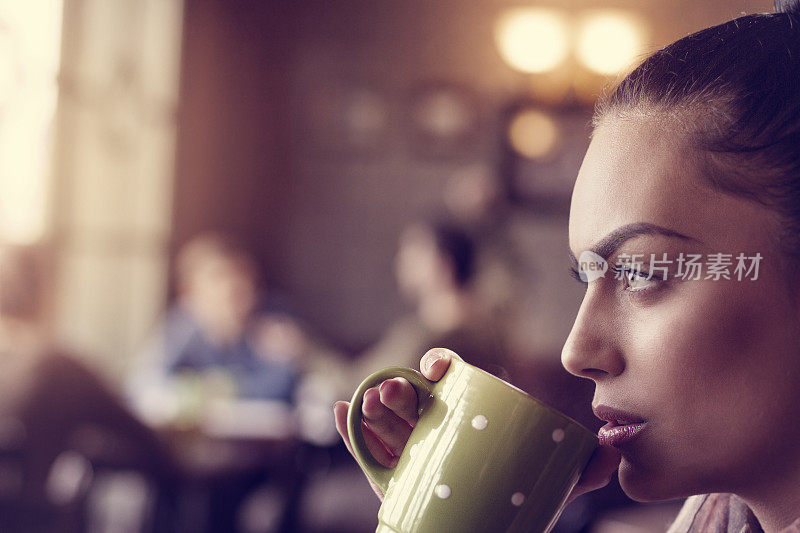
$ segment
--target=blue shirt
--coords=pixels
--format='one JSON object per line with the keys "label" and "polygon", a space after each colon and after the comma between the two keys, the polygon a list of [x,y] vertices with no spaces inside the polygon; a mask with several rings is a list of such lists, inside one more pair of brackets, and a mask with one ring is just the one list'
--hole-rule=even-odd
{"label": "blue shirt", "polygon": [[199,372],[218,370],[227,373],[233,380],[237,389],[237,396],[244,399],[258,399],[290,402],[298,379],[295,369],[289,364],[272,361],[256,352],[246,335],[229,345],[216,345],[206,338],[198,323],[183,309],[175,308],[168,313],[164,328],[165,371],[168,376],[174,376],[186,371]]}

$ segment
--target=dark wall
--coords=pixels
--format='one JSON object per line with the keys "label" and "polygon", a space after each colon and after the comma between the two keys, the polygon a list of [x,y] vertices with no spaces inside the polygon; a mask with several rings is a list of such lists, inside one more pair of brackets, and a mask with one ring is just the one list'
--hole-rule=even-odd
{"label": "dark wall", "polygon": [[273,265],[282,254],[282,227],[288,205],[290,178],[290,140],[286,133],[288,129],[289,71],[291,67],[291,2],[257,2],[241,0],[187,0],[185,8],[184,48],[177,148],[177,172],[174,203],[174,245],[178,246],[199,231],[211,229],[229,232],[249,246],[266,266]]}

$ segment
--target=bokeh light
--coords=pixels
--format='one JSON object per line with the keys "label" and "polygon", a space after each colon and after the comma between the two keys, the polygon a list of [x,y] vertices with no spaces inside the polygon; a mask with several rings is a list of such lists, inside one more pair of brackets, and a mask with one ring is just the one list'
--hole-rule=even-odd
{"label": "bokeh light", "polygon": [[565,60],[569,51],[569,28],[565,15],[553,9],[530,7],[532,8],[516,8],[504,12],[498,20],[495,33],[498,48],[504,60],[514,68],[527,73],[540,73],[549,71],[555,68]]}
{"label": "bokeh light", "polygon": [[618,10],[599,10],[586,15],[581,21],[579,27],[576,53],[579,61],[587,68],[599,74],[608,75],[619,73],[632,65],[636,58],[643,50],[646,33],[643,22],[630,13]]}
{"label": "bokeh light", "polygon": [[513,118],[509,126],[508,135],[509,142],[515,151],[525,157],[532,159],[542,159],[552,152],[559,139],[559,132],[558,127],[552,117],[542,111],[534,109],[527,109],[522,111]]}

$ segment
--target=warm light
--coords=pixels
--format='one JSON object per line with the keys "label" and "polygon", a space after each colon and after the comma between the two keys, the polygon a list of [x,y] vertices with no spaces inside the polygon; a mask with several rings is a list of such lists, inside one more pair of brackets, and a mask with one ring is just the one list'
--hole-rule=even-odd
{"label": "warm light", "polygon": [[530,109],[521,112],[511,120],[508,132],[509,141],[514,150],[525,157],[532,159],[540,159],[551,153],[558,140],[559,134],[558,128],[555,122],[549,115],[537,110]]}
{"label": "warm light", "polygon": [[513,67],[524,72],[539,73],[552,70],[566,59],[568,52],[568,26],[565,16],[555,10],[544,8],[535,8],[517,8],[505,12],[498,21],[495,34],[499,51],[506,62]]}
{"label": "warm light", "polygon": [[577,54],[578,58],[586,67],[595,72],[606,75],[619,73],[633,64],[638,54],[642,52],[645,40],[645,32],[641,21],[629,13],[615,10],[602,10],[586,16],[582,22],[578,33]]}
{"label": "warm light", "polygon": [[57,78],[60,50],[62,0],[0,0],[0,119],[0,240],[22,244],[31,243],[41,239],[45,232],[49,183],[48,176],[50,149],[50,136],[58,91]]}
{"label": "warm light", "polygon": [[473,119],[469,109],[465,105],[458,95],[447,91],[438,91],[429,95],[419,103],[415,112],[415,119],[419,126],[427,132],[442,138],[450,138],[462,135],[468,130]]}

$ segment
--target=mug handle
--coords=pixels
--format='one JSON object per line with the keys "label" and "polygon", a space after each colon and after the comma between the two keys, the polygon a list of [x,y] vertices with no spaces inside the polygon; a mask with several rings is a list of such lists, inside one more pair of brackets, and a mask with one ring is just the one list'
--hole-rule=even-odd
{"label": "mug handle", "polygon": [[416,391],[418,400],[418,413],[420,417],[433,398],[432,391],[433,382],[424,378],[421,373],[410,368],[396,366],[382,369],[368,376],[359,386],[355,392],[350,403],[347,419],[348,434],[356,459],[366,474],[381,490],[385,494],[394,469],[385,467],[376,461],[367,447],[362,431],[361,423],[362,419],[362,403],[364,394],[368,389],[377,385],[388,379],[402,377],[409,381]]}

